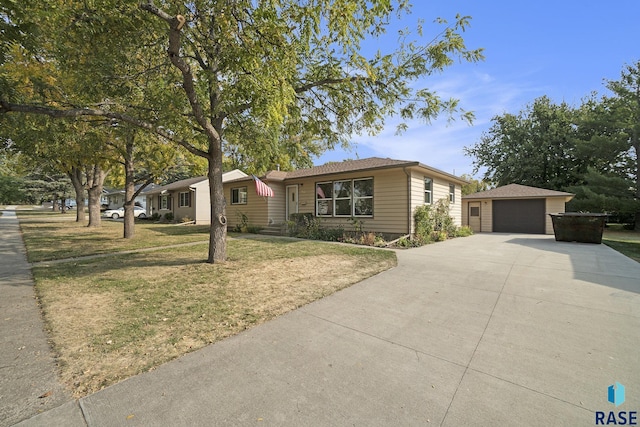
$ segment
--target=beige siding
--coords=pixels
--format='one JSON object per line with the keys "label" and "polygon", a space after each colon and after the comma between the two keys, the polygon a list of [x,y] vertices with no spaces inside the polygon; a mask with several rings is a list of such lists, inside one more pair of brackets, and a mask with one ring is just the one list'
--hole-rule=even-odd
{"label": "beige siding", "polygon": [[192,193],[192,214],[191,218],[195,220],[197,224],[211,224],[211,211],[210,196],[208,180],[206,180],[193,185],[195,192]]}
{"label": "beige siding", "polygon": [[[432,197],[432,204],[443,199],[449,201],[449,184],[455,184],[455,201],[449,205],[449,214],[454,219],[454,223],[458,226],[462,226],[462,211],[461,188],[460,184],[456,184],[433,174],[425,173],[420,170],[413,170],[411,173],[411,212],[413,213],[418,206],[424,204],[425,193],[424,190],[424,178],[428,177],[433,180]],[[415,225],[412,217],[412,233]]]}
{"label": "beige siding", "polygon": [[552,213],[560,213],[565,212],[565,198],[546,198],[546,205],[545,214],[546,218],[545,227],[546,234],[554,234],[552,220],[549,214]]}
{"label": "beige siding", "polygon": [[[407,233],[408,225],[407,200],[407,176],[402,169],[392,169],[390,170],[371,171],[365,172],[337,174],[324,177],[308,178],[297,180],[288,180],[287,185],[298,185],[299,193],[299,212],[316,214],[315,201],[315,183],[348,179],[373,178],[374,193],[373,204],[373,217],[359,217],[363,224],[363,229],[367,231],[400,234]],[[346,230],[352,230],[352,225],[348,217],[319,217],[326,227],[334,227],[341,226]]]}
{"label": "beige siding", "polygon": [[469,225],[469,220],[468,215],[470,202],[480,202],[480,222],[481,232],[492,232],[492,200],[473,200],[465,199],[461,204],[461,209],[462,225]]}
{"label": "beige siding", "polygon": [[[268,201],[263,197],[257,195],[255,191],[255,186],[253,180],[244,181],[224,184],[224,195],[227,202],[226,210],[227,214],[228,228],[232,228],[241,222],[242,213],[247,216],[249,225],[258,226],[264,226],[268,225]],[[247,204],[231,204],[231,188],[247,187]]]}
{"label": "beige siding", "polygon": [[286,222],[285,213],[286,215],[286,186],[281,182],[267,182],[265,183],[270,186],[274,192],[274,197],[268,199],[268,203],[267,220],[268,224],[282,224]]}

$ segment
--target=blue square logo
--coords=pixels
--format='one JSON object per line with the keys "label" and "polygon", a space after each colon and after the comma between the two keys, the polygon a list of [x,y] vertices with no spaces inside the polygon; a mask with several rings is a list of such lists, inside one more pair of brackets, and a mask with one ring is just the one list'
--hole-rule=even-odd
{"label": "blue square logo", "polygon": [[625,399],[625,387],[617,381],[615,384],[608,387],[608,401],[616,406],[616,407],[624,403]]}

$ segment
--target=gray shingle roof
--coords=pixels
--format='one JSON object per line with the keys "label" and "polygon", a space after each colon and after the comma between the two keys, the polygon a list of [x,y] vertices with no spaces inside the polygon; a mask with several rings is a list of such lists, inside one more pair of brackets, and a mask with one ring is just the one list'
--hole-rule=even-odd
{"label": "gray shingle roof", "polygon": [[517,184],[510,184],[489,190],[468,195],[463,196],[463,199],[497,199],[520,198],[536,198],[559,197],[573,197],[574,194],[566,192],[551,190],[528,186]]}

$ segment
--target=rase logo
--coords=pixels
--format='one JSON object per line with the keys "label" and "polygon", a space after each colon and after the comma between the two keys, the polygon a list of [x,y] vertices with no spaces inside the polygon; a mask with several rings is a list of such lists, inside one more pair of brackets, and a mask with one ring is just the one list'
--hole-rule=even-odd
{"label": "rase logo", "polygon": [[[596,411],[596,425],[637,425],[637,411],[610,411],[608,412]],[[625,387],[617,381],[615,384],[608,387],[607,400],[617,408],[625,402]]]}

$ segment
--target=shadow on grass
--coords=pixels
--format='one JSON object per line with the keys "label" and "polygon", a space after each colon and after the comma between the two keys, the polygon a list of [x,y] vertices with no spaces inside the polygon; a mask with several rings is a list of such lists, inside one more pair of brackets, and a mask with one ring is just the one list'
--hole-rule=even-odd
{"label": "shadow on grass", "polygon": [[158,250],[163,254],[154,258],[153,253],[145,252],[146,253],[123,254],[111,254],[101,255],[94,258],[70,260],[66,262],[58,262],[49,264],[45,261],[38,265],[33,267],[34,274],[46,277],[54,276],[58,279],[64,279],[65,277],[80,278],[93,278],[97,275],[110,272],[134,267],[142,269],[146,268],[169,267],[177,267],[206,264],[206,250],[204,253],[205,257],[199,258],[191,251],[187,257],[171,257],[167,255],[166,250]]}

